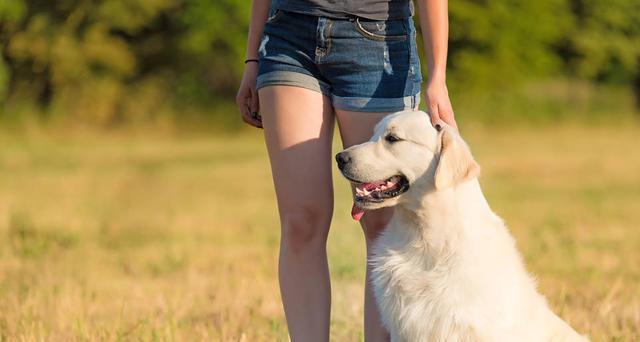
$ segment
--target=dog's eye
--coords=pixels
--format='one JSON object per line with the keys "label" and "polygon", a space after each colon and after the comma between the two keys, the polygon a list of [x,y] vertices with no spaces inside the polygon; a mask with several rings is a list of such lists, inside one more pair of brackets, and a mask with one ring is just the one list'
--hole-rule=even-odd
{"label": "dog's eye", "polygon": [[402,140],[393,134],[390,134],[384,137],[386,141],[391,143],[396,142]]}

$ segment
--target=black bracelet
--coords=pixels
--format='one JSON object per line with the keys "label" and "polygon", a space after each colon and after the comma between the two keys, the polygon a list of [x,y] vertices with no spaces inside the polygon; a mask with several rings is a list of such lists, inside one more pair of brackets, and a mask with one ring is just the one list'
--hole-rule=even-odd
{"label": "black bracelet", "polygon": [[260,61],[257,59],[247,59],[243,62],[246,64],[249,62],[254,62],[258,63]]}

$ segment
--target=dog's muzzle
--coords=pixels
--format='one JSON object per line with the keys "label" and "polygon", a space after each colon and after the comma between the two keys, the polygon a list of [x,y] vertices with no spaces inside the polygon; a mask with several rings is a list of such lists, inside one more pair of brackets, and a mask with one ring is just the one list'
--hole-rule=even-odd
{"label": "dog's muzzle", "polygon": [[359,180],[348,172],[347,166],[352,162],[352,158],[348,153],[343,151],[337,154],[335,158],[339,168],[345,178],[352,182],[355,186],[356,195],[355,202],[381,202],[387,199],[395,197],[407,191],[409,187],[409,183],[406,177],[402,174],[394,175],[390,177],[374,181],[369,181]]}

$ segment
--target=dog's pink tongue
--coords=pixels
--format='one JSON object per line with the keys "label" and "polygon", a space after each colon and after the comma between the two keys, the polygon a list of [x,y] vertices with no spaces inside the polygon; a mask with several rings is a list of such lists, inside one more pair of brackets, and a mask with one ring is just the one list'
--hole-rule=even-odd
{"label": "dog's pink tongue", "polygon": [[359,221],[365,213],[364,210],[356,206],[356,205],[354,202],[351,212],[352,218],[357,221]]}

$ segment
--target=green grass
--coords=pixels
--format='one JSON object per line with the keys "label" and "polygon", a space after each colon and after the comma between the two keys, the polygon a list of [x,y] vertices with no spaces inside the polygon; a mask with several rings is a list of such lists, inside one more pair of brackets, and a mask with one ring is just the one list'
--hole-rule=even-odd
{"label": "green grass", "polygon": [[[276,274],[279,224],[268,161],[260,132],[249,133],[183,138],[156,136],[79,136],[71,138],[39,138],[0,137],[0,341],[85,341],[108,340],[179,341],[267,341],[288,339],[281,307]],[[509,128],[464,127],[464,133],[483,169],[481,183],[493,209],[506,220],[530,269],[554,309],[577,329],[598,341],[633,341],[640,337],[640,128],[637,124],[597,127],[565,124],[559,127]],[[347,183],[335,173],[336,205],[329,245],[333,297],[332,341],[362,340],[362,289],[364,273],[364,245],[361,230],[349,217],[350,201]]]}

